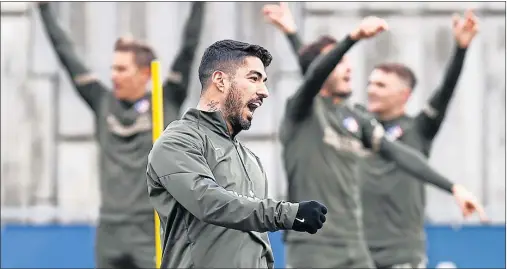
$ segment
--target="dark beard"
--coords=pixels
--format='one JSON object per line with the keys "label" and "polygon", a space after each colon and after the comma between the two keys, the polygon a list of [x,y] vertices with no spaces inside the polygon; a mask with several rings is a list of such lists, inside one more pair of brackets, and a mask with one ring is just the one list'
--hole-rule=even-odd
{"label": "dark beard", "polygon": [[337,87],[338,83],[336,82],[326,82],[326,84],[325,86],[329,88],[327,89],[332,89],[332,92],[330,92],[331,97],[344,99],[348,99],[352,94],[352,91],[346,92],[336,92],[335,90]]}
{"label": "dark beard", "polygon": [[233,130],[233,135],[237,134],[242,130],[248,130],[251,125],[251,121],[247,119],[243,119],[242,115],[243,105],[241,101],[241,98],[239,90],[236,87],[235,83],[232,83],[230,90],[227,96],[224,104],[225,116],[226,120],[230,123]]}

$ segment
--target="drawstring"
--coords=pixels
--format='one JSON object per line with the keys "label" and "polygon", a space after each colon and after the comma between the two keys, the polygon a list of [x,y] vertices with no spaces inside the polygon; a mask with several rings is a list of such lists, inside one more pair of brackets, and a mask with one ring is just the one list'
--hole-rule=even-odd
{"label": "drawstring", "polygon": [[198,130],[200,130],[200,124],[201,116],[200,118],[201,114],[202,113],[198,113],[197,126]]}

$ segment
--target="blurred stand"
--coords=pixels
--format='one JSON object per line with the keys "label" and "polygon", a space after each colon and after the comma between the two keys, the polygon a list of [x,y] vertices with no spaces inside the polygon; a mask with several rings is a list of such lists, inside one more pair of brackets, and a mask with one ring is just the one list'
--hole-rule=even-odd
{"label": "blurred stand", "polygon": [[[390,3],[358,2],[290,2],[304,41],[309,41],[325,33],[341,38],[363,17],[372,14],[384,17],[390,22],[391,31],[374,40],[363,42],[352,50],[354,102],[364,102],[367,77],[373,65],[384,60],[401,61],[414,69],[420,81],[410,102],[409,111],[413,113],[419,110],[439,82],[454,45],[451,32],[451,14],[475,6],[481,19],[481,32],[470,48],[462,75],[445,122],[433,146],[432,165],[455,181],[464,184],[481,198],[494,222],[505,224],[505,2],[394,2]],[[3,223],[95,223],[100,203],[97,176],[97,149],[94,138],[93,115],[71,86],[67,75],[62,72],[48,41],[33,3],[1,2],[1,51],[1,199]],[[204,35],[197,53],[202,54],[204,48],[216,40],[229,38],[258,43],[268,48],[275,55],[273,65],[268,69],[270,96],[257,114],[251,130],[241,138],[263,160],[270,182],[270,197],[284,198],[286,185],[281,163],[280,146],[276,138],[285,99],[295,91],[300,81],[296,61],[284,36],[273,27],[264,23],[261,13],[262,2],[212,2],[207,12]],[[170,63],[180,45],[180,32],[190,7],[188,2],[60,2],[55,4],[61,21],[70,32],[79,52],[106,85],[110,85],[109,72],[113,44],[116,37],[129,32],[153,45],[163,63]],[[436,223],[462,223],[461,216],[451,197],[429,186],[427,215]],[[191,84],[191,92],[185,108],[196,105],[200,87],[196,75]],[[194,64],[195,75],[198,65],[197,60]]]}

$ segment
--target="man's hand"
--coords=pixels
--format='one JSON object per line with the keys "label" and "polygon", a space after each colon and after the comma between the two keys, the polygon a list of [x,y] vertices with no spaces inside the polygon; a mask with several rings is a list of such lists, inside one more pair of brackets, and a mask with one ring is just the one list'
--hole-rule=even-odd
{"label": "man's hand", "polygon": [[326,219],[327,209],[324,205],[316,201],[305,201],[299,203],[299,208],[295,219],[293,224],[292,229],[293,230],[301,232],[307,232],[311,234],[315,234],[319,229],[323,227],[323,223],[325,223]]}
{"label": "man's hand", "polygon": [[350,33],[350,37],[354,40],[358,40],[372,37],[384,31],[388,30],[388,25],[386,21],[380,18],[371,16],[362,20],[362,21],[357,28]]}
{"label": "man's hand", "polygon": [[465,13],[463,18],[456,14],[452,17],[453,25],[453,32],[455,37],[458,44],[461,48],[467,48],[479,30],[479,24],[478,19],[475,15],[472,10],[467,10]]}
{"label": "man's hand", "polygon": [[455,184],[452,189],[453,195],[461,210],[464,217],[466,218],[473,214],[473,213],[477,212],[482,223],[483,222],[488,222],[489,220],[483,208],[477,200],[475,196],[467,190],[463,185]]}
{"label": "man's hand", "polygon": [[[356,104],[354,108],[354,117],[356,121],[357,121],[361,131],[361,135],[359,136],[353,132],[355,130],[349,130],[353,136],[361,140],[364,147],[372,150],[377,152],[380,146],[380,142],[384,135],[385,131],[382,125],[375,119],[374,115],[368,112],[364,106]],[[349,126],[345,126],[346,128]]]}
{"label": "man's hand", "polygon": [[281,2],[280,5],[268,4],[263,6],[263,14],[266,20],[277,27],[283,32],[287,34],[291,34],[296,33],[297,29],[293,16],[290,10],[287,2]]}

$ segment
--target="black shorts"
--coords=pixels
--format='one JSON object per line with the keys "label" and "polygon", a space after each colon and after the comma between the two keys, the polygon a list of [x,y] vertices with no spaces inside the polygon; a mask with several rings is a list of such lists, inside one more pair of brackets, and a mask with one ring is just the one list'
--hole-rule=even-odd
{"label": "black shorts", "polygon": [[286,268],[348,268],[352,269],[355,268],[362,269],[375,268],[372,260],[365,244],[360,242],[351,243],[342,245],[329,245],[306,243],[286,243]]}
{"label": "black shorts", "polygon": [[149,222],[135,224],[129,223],[99,223],[96,234],[95,253],[96,268],[123,268],[127,269],[134,268],[155,268],[155,251],[154,222]]}

